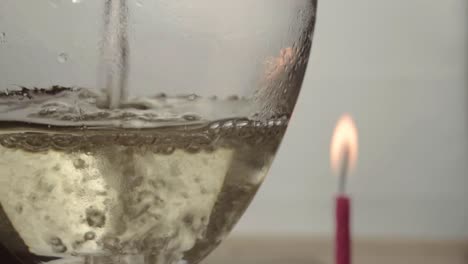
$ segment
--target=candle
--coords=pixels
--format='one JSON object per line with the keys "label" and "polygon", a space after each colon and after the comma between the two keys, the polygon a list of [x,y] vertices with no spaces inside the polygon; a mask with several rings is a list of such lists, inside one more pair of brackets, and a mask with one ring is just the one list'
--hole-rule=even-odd
{"label": "candle", "polygon": [[355,166],[357,159],[358,142],[357,137],[357,130],[353,120],[348,114],[342,116],[338,122],[333,135],[331,147],[331,162],[333,170],[339,175],[338,192],[336,199],[336,209],[335,214],[336,222],[335,245],[335,264],[351,264],[351,234],[350,230],[351,204],[351,200],[346,193],[346,184],[349,171]]}
{"label": "candle", "polygon": [[335,246],[335,264],[351,264],[351,254],[350,219],[350,200],[348,196],[341,195],[336,198],[336,223]]}

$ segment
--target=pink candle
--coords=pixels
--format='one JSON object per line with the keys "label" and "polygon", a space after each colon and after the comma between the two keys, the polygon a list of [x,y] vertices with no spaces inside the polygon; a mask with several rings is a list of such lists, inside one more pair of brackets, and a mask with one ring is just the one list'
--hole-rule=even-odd
{"label": "pink candle", "polygon": [[357,151],[358,147],[357,132],[354,122],[349,115],[344,115],[338,122],[334,132],[331,147],[331,157],[332,167],[337,174],[339,174],[339,191],[336,200],[335,216],[336,222],[335,245],[335,264],[351,264],[352,255],[351,248],[351,231],[350,227],[351,209],[351,200],[346,193],[346,189],[347,177],[350,169],[354,167],[357,160]]}
{"label": "pink candle", "polygon": [[335,259],[337,264],[351,264],[351,245],[350,222],[350,200],[348,196],[341,195],[336,198],[336,222],[335,245]]}

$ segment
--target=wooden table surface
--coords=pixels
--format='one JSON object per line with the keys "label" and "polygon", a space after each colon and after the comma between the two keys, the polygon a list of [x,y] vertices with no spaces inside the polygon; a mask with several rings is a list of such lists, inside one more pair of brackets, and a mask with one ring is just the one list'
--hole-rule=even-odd
{"label": "wooden table surface", "polygon": [[[330,240],[322,239],[290,238],[230,238],[224,242],[221,246],[204,261],[203,264],[333,264],[333,245]],[[354,242],[354,252],[353,263],[360,264],[468,264],[468,241],[438,241],[380,240],[359,240]]]}

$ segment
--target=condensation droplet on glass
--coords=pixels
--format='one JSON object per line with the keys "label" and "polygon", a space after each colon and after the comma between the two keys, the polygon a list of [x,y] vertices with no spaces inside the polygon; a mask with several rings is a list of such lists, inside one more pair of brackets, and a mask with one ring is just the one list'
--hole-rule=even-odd
{"label": "condensation droplet on glass", "polygon": [[68,59],[68,54],[64,52],[63,52],[59,54],[57,59],[59,63],[65,63],[67,62],[69,58]]}
{"label": "condensation droplet on glass", "polygon": [[1,32],[0,35],[0,44],[6,43],[6,33],[5,32]]}

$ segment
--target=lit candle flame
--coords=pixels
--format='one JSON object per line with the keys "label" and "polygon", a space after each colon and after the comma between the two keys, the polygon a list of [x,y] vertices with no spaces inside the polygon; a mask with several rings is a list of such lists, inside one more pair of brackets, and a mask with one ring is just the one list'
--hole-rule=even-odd
{"label": "lit candle flame", "polygon": [[330,157],[332,169],[341,176],[345,176],[349,171],[353,169],[356,165],[358,154],[358,136],[357,129],[354,122],[353,118],[348,114],[344,114],[339,120],[336,125],[332,139],[330,150]]}

